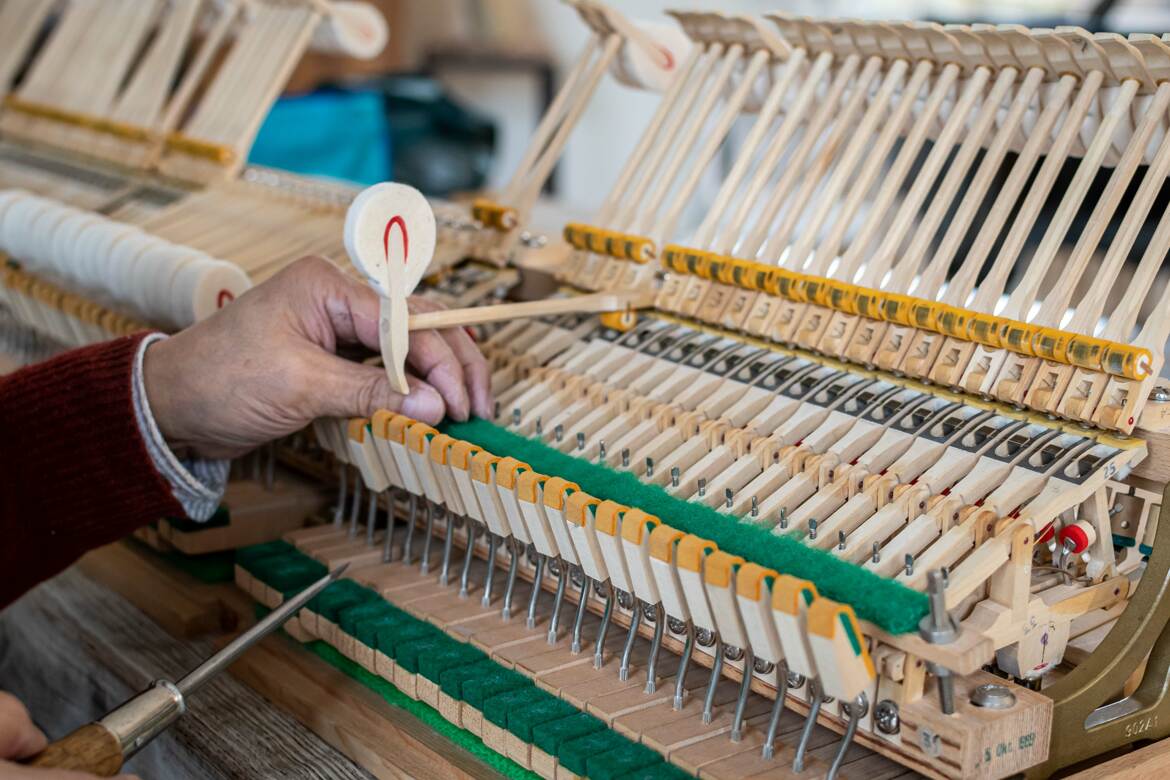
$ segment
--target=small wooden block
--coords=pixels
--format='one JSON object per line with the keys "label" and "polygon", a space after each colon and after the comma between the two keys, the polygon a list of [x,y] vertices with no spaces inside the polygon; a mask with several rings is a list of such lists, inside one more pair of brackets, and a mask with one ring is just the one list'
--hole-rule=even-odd
{"label": "small wooden block", "polygon": [[304,629],[299,620],[298,616],[293,616],[284,624],[283,629],[287,634],[295,640],[302,643],[307,643],[313,641],[314,637]]}
{"label": "small wooden block", "polygon": [[375,663],[374,673],[391,683],[394,683],[394,672],[396,665],[395,661],[380,651],[375,649],[374,653]]}
{"label": "small wooden block", "polygon": [[483,720],[482,712],[469,705],[462,702],[461,719],[464,728],[476,736],[481,736]]}
{"label": "small wooden block", "polygon": [[418,676],[394,664],[394,676],[393,683],[399,690],[410,698],[417,700],[418,697],[416,688],[417,684]]}
{"label": "small wooden block", "polygon": [[506,732],[506,755],[518,764],[527,769],[532,769],[531,758],[532,746],[528,743],[522,740],[514,734],[510,732]]}
{"label": "small wooden block", "polygon": [[485,745],[494,751],[501,754],[506,754],[507,748],[507,741],[508,731],[485,719],[482,722],[482,739]]}
{"label": "small wooden block", "polygon": [[438,694],[438,710],[443,717],[455,726],[462,727],[462,703],[440,690]]}
{"label": "small wooden block", "polygon": [[318,615],[307,607],[303,607],[298,613],[298,617],[302,627],[307,633],[315,638],[320,638],[320,634],[318,631]]}
{"label": "small wooden block", "polygon": [[239,589],[248,594],[252,595],[253,578],[245,569],[237,564],[234,567],[234,582]]}
{"label": "small wooden block", "polygon": [[530,754],[531,756],[531,770],[537,774],[544,780],[555,780],[557,772],[557,758],[532,745]]}
{"label": "small wooden block", "polygon": [[273,589],[266,584],[262,584],[261,598],[259,600],[262,604],[270,609],[274,609],[283,603],[283,594]]}
{"label": "small wooden block", "polygon": [[564,767],[558,764],[556,771],[556,780],[582,780],[582,776],[579,775],[570,771]]}
{"label": "small wooden block", "polygon": [[438,708],[438,699],[439,689],[437,684],[431,680],[421,675],[416,675],[416,694],[418,700],[436,709]]}
{"label": "small wooden block", "polygon": [[354,660],[365,669],[372,673],[376,673],[376,667],[375,650],[369,646],[354,640]]}
{"label": "small wooden block", "polygon": [[328,619],[318,615],[316,623],[316,632],[317,636],[331,645],[337,648],[340,643],[338,638],[339,630],[336,624]]}

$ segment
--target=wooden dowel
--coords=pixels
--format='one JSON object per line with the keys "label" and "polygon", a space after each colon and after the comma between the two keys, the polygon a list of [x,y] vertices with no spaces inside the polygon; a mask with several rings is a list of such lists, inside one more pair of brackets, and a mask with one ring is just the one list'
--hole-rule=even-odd
{"label": "wooden dowel", "polygon": [[598,313],[622,311],[629,309],[644,308],[652,304],[654,295],[647,292],[607,292],[587,295],[528,302],[504,304],[413,314],[409,316],[409,330],[438,329],[467,326],[499,321],[571,313]]}

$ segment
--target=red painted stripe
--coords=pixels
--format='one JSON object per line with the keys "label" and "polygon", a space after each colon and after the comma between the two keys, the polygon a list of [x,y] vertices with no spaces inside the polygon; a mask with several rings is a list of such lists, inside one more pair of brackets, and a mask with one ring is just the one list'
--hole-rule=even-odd
{"label": "red painted stripe", "polygon": [[384,253],[387,260],[389,252],[388,248],[391,231],[396,224],[400,229],[402,234],[404,257],[404,264],[409,256],[409,241],[407,228],[401,215],[394,215],[386,224],[384,232]]}

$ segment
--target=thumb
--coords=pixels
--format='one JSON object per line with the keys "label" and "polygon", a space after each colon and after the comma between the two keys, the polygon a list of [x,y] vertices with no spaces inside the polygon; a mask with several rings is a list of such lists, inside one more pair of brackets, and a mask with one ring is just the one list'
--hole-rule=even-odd
{"label": "thumb", "polygon": [[413,376],[408,376],[409,394],[404,395],[392,390],[384,368],[353,362],[329,353],[321,352],[318,357],[320,364],[313,373],[314,378],[309,413],[314,416],[347,417],[368,417],[382,409],[393,411],[429,424],[437,424],[447,412],[444,401],[436,389]]}

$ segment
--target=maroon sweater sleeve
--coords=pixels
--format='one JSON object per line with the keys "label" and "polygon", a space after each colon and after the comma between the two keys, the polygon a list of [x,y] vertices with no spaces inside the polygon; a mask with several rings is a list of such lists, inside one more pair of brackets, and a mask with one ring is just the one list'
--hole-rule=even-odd
{"label": "maroon sweater sleeve", "polygon": [[159,517],[184,513],[165,480],[154,466],[136,422],[132,393],[133,362],[144,333],[76,350],[0,378],[0,595],[1,608],[35,584],[63,570],[88,550],[110,542]]}

